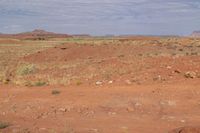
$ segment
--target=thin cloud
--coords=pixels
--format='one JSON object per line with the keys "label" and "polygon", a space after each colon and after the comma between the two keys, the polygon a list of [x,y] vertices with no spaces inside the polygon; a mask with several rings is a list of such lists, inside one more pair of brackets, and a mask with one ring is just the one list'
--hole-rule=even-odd
{"label": "thin cloud", "polygon": [[[31,30],[35,28],[43,28],[47,30],[51,30],[59,32],[76,33],[106,34],[175,34],[189,34],[192,30],[196,30],[200,29],[200,27],[198,24],[200,21],[200,1],[198,0],[127,0],[59,0],[0,0],[0,14],[1,18],[0,25],[0,32],[14,32],[12,31],[20,32],[23,30]],[[16,28],[16,30],[3,27],[13,27],[10,25],[23,25],[23,28]]]}

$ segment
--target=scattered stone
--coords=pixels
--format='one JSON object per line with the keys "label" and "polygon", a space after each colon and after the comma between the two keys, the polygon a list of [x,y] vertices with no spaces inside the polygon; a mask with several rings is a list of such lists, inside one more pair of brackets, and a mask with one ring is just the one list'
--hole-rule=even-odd
{"label": "scattered stone", "polygon": [[102,81],[98,81],[94,84],[98,85],[102,85],[104,83]]}
{"label": "scattered stone", "polygon": [[200,133],[200,127],[186,126],[188,127],[183,127],[175,129],[167,133]]}
{"label": "scattered stone", "polygon": [[10,80],[11,79],[7,78],[3,80],[3,84],[9,84]]}
{"label": "scattered stone", "polygon": [[112,81],[107,82],[110,84],[111,84],[114,82]]}
{"label": "scattered stone", "polygon": [[127,82],[125,83],[129,85],[133,83],[129,80],[124,81]]}
{"label": "scattered stone", "polygon": [[171,106],[176,106],[176,102],[174,101],[168,101],[168,105]]}
{"label": "scattered stone", "polygon": [[160,104],[162,105],[175,106],[176,106],[176,102],[174,101],[168,100],[170,101],[161,101]]}
{"label": "scattered stone", "polygon": [[109,115],[116,115],[118,113],[114,112],[108,112]]}
{"label": "scattered stone", "polygon": [[95,114],[96,113],[92,110],[93,111],[88,111],[84,112],[84,115],[87,116],[91,116]]}
{"label": "scattered stone", "polygon": [[157,75],[159,76],[153,78],[154,81],[161,81],[162,79],[161,75]]}
{"label": "scattered stone", "polygon": [[173,73],[177,73],[180,74],[181,72],[181,71],[177,69],[173,71],[175,72]]}
{"label": "scattered stone", "polygon": [[100,131],[97,129],[90,129],[89,131],[93,133],[98,133]]}
{"label": "scattered stone", "polygon": [[63,112],[67,112],[67,109],[65,108],[61,108],[57,111]]}
{"label": "scattered stone", "polygon": [[59,49],[64,50],[68,49],[66,48],[68,47],[62,47]]}
{"label": "scattered stone", "polygon": [[138,102],[136,102],[135,105],[135,107],[142,106],[142,104]]}
{"label": "scattered stone", "polygon": [[200,73],[198,72],[196,77],[199,78],[200,78]]}
{"label": "scattered stone", "polygon": [[173,116],[169,116],[165,115],[161,117],[162,120],[173,121],[174,121],[175,117]]}
{"label": "scattered stone", "polygon": [[167,69],[172,69],[172,67],[171,66],[167,66]]}
{"label": "scattered stone", "polygon": [[179,122],[184,123],[186,122],[186,120],[182,120]]}
{"label": "scattered stone", "polygon": [[48,129],[44,128],[39,128],[39,131],[46,131]]}
{"label": "scattered stone", "polygon": [[191,71],[187,72],[183,75],[187,78],[192,78],[192,79],[196,78],[196,74],[197,75],[195,72]]}
{"label": "scattered stone", "polygon": [[128,129],[128,127],[124,126],[122,127],[121,128],[121,129],[127,131]]}
{"label": "scattered stone", "polygon": [[132,107],[127,107],[127,111],[130,112],[134,112],[134,108]]}

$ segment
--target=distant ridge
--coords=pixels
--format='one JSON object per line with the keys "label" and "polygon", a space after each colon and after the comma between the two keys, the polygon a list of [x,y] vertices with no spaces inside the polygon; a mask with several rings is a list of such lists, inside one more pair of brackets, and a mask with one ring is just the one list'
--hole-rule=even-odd
{"label": "distant ridge", "polygon": [[30,32],[26,32],[15,34],[1,34],[0,32],[0,38],[12,38],[23,39],[38,40],[45,40],[49,38],[62,38],[71,37],[70,35],[66,34],[62,34],[58,33],[50,32],[44,30],[38,29],[36,29]]}
{"label": "distant ridge", "polygon": [[200,31],[195,31],[189,36],[194,37],[200,37]]}

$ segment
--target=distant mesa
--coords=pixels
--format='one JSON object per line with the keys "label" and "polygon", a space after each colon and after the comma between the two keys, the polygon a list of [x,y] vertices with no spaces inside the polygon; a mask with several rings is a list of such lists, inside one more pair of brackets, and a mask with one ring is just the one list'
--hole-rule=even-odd
{"label": "distant mesa", "polygon": [[87,37],[85,38],[90,37],[92,36],[88,34],[73,34],[73,37],[80,37],[82,38]]}
{"label": "distant mesa", "polygon": [[39,29],[35,29],[37,30],[34,30],[30,32],[26,32],[15,34],[0,34],[0,37],[3,38],[10,38],[23,39],[38,40],[45,40],[49,38],[62,38],[73,37],[67,34],[63,34],[59,33],[50,32],[43,30]]}
{"label": "distant mesa", "polygon": [[194,31],[191,35],[191,37],[200,37],[200,31]]}

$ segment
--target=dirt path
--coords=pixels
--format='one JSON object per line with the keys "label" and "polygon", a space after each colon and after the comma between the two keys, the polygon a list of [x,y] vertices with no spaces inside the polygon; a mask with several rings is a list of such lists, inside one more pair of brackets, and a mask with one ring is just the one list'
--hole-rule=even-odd
{"label": "dirt path", "polygon": [[[7,122],[11,125],[5,129],[1,129],[0,132],[5,133],[38,133],[47,133],[51,132],[56,133],[163,133],[178,127],[190,125],[197,125],[200,121],[200,111],[199,113],[200,105],[200,85],[198,81],[192,81],[192,80],[184,83],[170,84],[141,85],[119,86],[112,85],[100,86],[73,86],[65,87],[61,86],[33,87],[28,88],[24,87],[0,86],[0,122]],[[58,90],[54,93],[61,93],[59,94],[52,94],[52,90]]]}

